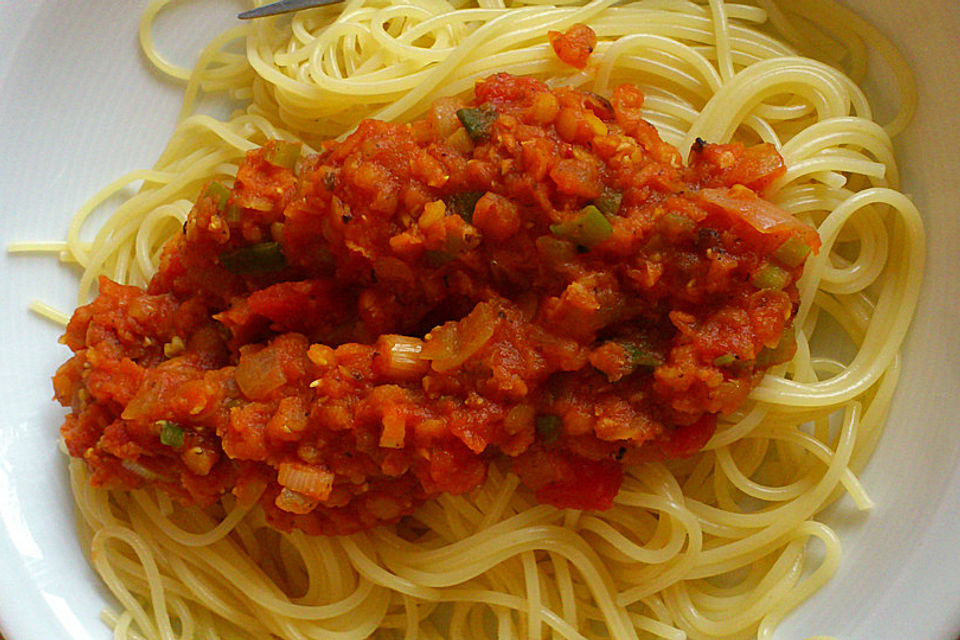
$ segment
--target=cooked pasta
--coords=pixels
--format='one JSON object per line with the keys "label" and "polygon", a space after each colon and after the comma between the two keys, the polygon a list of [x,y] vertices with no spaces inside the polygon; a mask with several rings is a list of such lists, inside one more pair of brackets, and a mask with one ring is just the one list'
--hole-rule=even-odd
{"label": "cooked pasta", "polygon": [[[818,516],[846,493],[860,510],[873,505],[856,474],[864,467],[881,434],[900,370],[899,347],[910,324],[923,270],[924,233],[918,209],[900,191],[891,137],[907,126],[915,99],[909,71],[894,49],[868,24],[827,1],[796,3],[663,0],[569,2],[470,3],[424,0],[395,3],[350,0],[344,4],[236,26],[211,42],[192,71],[169,64],[151,39],[150,24],[167,2],[153,2],[144,13],[140,42],[157,68],[188,83],[180,124],[153,169],[132,172],[101,190],[73,219],[66,245],[51,245],[83,266],[78,302],[87,302],[98,275],[142,286],[153,276],[164,241],[180,229],[202,185],[213,178],[231,181],[245,152],[273,138],[303,141],[309,147],[350,132],[363,117],[407,122],[439,97],[469,93],[476,79],[502,71],[605,93],[628,81],[646,93],[643,116],[684,153],[698,140],[770,142],[782,153],[788,171],[768,188],[765,197],[818,230],[823,246],[808,262],[800,286],[796,358],[769,371],[740,411],[725,417],[704,451],[690,458],[629,467],[613,508],[592,513],[541,505],[505,467],[493,465],[481,489],[428,502],[399,524],[341,537],[317,537],[270,528],[259,510],[241,507],[228,497],[212,510],[180,507],[158,491],[117,492],[90,488],[82,462],[71,461],[71,475],[94,566],[120,605],[104,613],[117,638],[436,638],[770,638],[783,617],[828,580],[841,561],[840,539]],[[874,122],[869,102],[860,88],[868,43],[883,52],[900,83],[900,111],[885,127]],[[584,71],[565,64],[553,54],[546,32],[589,24],[599,40]],[[120,189],[139,187],[98,230],[87,230],[89,215]],[[197,111],[209,99],[234,102],[237,115],[225,122]]]}

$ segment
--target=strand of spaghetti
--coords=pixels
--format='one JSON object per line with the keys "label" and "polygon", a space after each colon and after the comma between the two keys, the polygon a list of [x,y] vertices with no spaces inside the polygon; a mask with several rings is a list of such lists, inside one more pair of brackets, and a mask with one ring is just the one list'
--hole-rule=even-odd
{"label": "strand of spaghetti", "polygon": [[698,562],[703,549],[702,532],[701,527],[697,526],[692,528],[687,528],[688,548],[685,553],[679,554],[660,565],[640,569],[630,572],[630,579],[628,584],[635,585],[620,591],[617,595],[617,605],[625,607],[655,593],[661,592],[672,585],[685,580]]}
{"label": "strand of spaghetti", "polygon": [[[468,502],[456,500],[449,496],[442,496],[438,498],[444,508],[444,513],[450,530],[456,540],[462,540],[466,538],[470,535],[470,528],[469,524],[471,519],[475,521],[479,519],[479,514],[474,506]],[[469,510],[475,511],[472,514],[464,512]]]}
{"label": "strand of spaghetti", "polygon": [[[423,549],[400,538],[390,534],[393,545],[403,550],[406,557],[416,558],[418,562],[432,565],[438,562],[456,562],[463,554],[480,545],[488,544],[506,532],[548,525],[557,521],[563,513],[548,505],[538,505],[532,508],[525,509],[518,513],[489,527],[476,531],[467,538],[463,538],[452,544],[435,549]],[[385,531],[374,531],[368,534],[379,537],[388,535]]]}
{"label": "strand of spaghetti", "polygon": [[817,172],[810,175],[809,178],[826,186],[831,189],[838,190],[842,189],[847,186],[848,181],[846,176],[835,172],[826,171],[824,172]]}
{"label": "strand of spaghetti", "polygon": [[[716,33],[713,20],[705,15],[690,15],[632,10],[628,8],[615,8],[602,12],[591,25],[600,36],[625,36],[635,33],[665,37],[685,43],[694,52],[705,57],[716,59]],[[726,33],[730,50],[731,62],[744,66],[770,57],[796,54],[793,50],[772,38],[740,25],[728,23]],[[719,78],[723,76],[714,69]]]}
{"label": "strand of spaghetti", "polygon": [[633,624],[639,629],[645,630],[655,635],[655,636],[669,640],[687,640],[687,635],[671,624],[667,624],[656,619],[630,612],[630,618]]}
{"label": "strand of spaghetti", "polygon": [[253,115],[242,115],[225,123],[203,114],[194,114],[178,124],[171,142],[158,159],[157,166],[163,166],[171,162],[174,157],[183,153],[183,148],[199,134],[210,133],[218,140],[241,154],[259,146],[251,140],[257,131],[265,138],[279,138],[290,139],[289,133],[284,137],[283,133],[265,118]]}
{"label": "strand of spaghetti", "polygon": [[[859,510],[869,510],[875,506],[857,476],[849,462],[841,476],[840,483],[854,502]],[[815,439],[809,439],[809,446],[804,448],[827,465],[834,454],[822,441]],[[759,495],[768,490],[777,490],[766,487],[761,487],[751,481],[750,485]],[[738,474],[744,481],[744,486],[737,486],[740,490],[749,495],[754,495],[744,487],[748,482],[742,475]],[[807,487],[812,484],[809,475],[803,479],[803,484]],[[736,464],[730,456],[729,460],[730,470],[735,469]],[[758,495],[754,496],[768,501],[774,498]],[[859,431],[863,432],[864,417],[859,424]],[[726,453],[722,450],[718,450],[718,459],[722,458],[720,453]],[[757,435],[761,435],[764,431],[760,429]],[[725,467],[729,477],[733,477]],[[858,447],[860,436],[858,436]]]}
{"label": "strand of spaghetti", "polygon": [[[712,92],[711,85],[716,79],[716,72],[708,60],[695,50],[663,35],[636,34],[619,37],[613,42],[603,41],[598,44],[593,55],[598,57],[598,71],[592,80],[594,89],[599,92],[610,93],[611,77],[616,72],[619,80],[625,72],[634,72],[640,77],[652,77],[678,88],[699,100],[706,101]],[[697,78],[705,74],[709,77],[705,79]]]}
{"label": "strand of spaghetti", "polygon": [[[731,581],[705,580],[691,581],[677,587],[689,593],[691,601],[695,602],[700,610],[709,616],[715,612],[729,609],[735,611],[749,605],[749,603],[755,600],[760,583],[767,577],[778,558],[782,558],[785,551],[788,551],[786,544],[752,565]],[[793,548],[789,551],[795,556],[802,556],[805,550]]]}
{"label": "strand of spaghetti", "polygon": [[[474,564],[494,565],[524,550],[534,550],[552,551],[566,557],[578,570],[596,598],[611,631],[617,638],[636,638],[635,632],[626,625],[622,617],[608,597],[600,597],[613,591],[609,576],[601,571],[603,564],[598,561],[593,551],[574,532],[555,526],[527,527],[520,536],[507,534],[501,537],[500,544],[490,543],[482,550],[477,546],[475,555],[483,555]],[[357,546],[354,538],[344,538],[341,542],[358,571],[369,579],[392,589],[425,598],[451,600],[456,590],[448,591],[438,590],[436,586],[448,586],[468,580],[483,572],[475,567],[464,569],[459,566],[442,574],[437,574],[435,566],[431,565],[432,572],[404,570],[403,574],[386,572],[370,560]],[[416,581],[410,578],[411,574],[417,575]]]}
{"label": "strand of spaghetti", "polygon": [[[383,563],[396,574],[416,584],[437,587],[451,586],[472,579],[511,556],[517,555],[526,550],[551,548],[562,543],[578,548],[585,546],[585,542],[574,533],[555,525],[538,525],[503,532],[494,539],[472,545],[471,552],[462,554],[458,557],[446,559],[433,559],[429,565],[418,563],[422,568],[416,568],[410,564],[397,562],[388,554],[383,554]],[[572,549],[564,548],[559,553],[568,552]]]}
{"label": "strand of spaghetti", "polygon": [[819,287],[822,291],[835,295],[852,295],[863,291],[875,282],[879,281],[889,258],[889,240],[887,230],[879,213],[874,207],[865,207],[849,221],[861,248],[854,260],[849,262],[839,257],[830,263],[825,264],[820,276]]}
{"label": "strand of spaghetti", "polygon": [[139,181],[151,180],[160,183],[168,181],[170,177],[161,172],[146,170],[136,170],[119,178],[101,189],[88,200],[75,214],[68,229],[66,244],[70,252],[83,267],[89,262],[89,246],[80,240],[81,229],[89,215],[109,198],[127,186]]}
{"label": "strand of spaghetti", "polygon": [[844,25],[839,29],[833,29],[834,33],[841,34],[845,31],[853,31],[866,41],[871,50],[879,52],[893,73],[899,90],[900,100],[898,113],[884,128],[892,138],[904,130],[915,114],[917,102],[917,91],[915,79],[903,54],[875,27],[854,12],[838,4],[821,0],[811,0],[801,5],[791,3],[790,8],[819,25]]}
{"label": "strand of spaghetti", "polygon": [[[263,573],[257,566],[242,555],[225,539],[221,539],[203,548],[188,547],[175,542],[171,537],[150,535],[151,539],[161,547],[160,552],[172,552],[173,556],[188,559],[197,566],[201,566],[218,575],[218,579],[223,580],[241,590],[247,599],[266,610],[274,611],[286,617],[298,619],[325,619],[345,615],[371,596],[374,590],[361,581],[353,593],[337,602],[326,605],[301,605],[289,602],[281,591]],[[147,531],[160,532],[154,529],[155,525],[148,519],[143,519],[136,522]]]}
{"label": "strand of spaghetti", "polygon": [[285,538],[295,546],[304,559],[309,587],[300,598],[301,602],[315,602],[325,598],[330,599],[345,598],[357,584],[356,576],[349,571],[349,566],[336,551],[334,545],[325,538],[315,540],[298,531],[294,531]]}
{"label": "strand of spaghetti", "polygon": [[484,50],[493,48],[492,42],[485,43],[484,39],[489,35],[505,32],[501,37],[504,42],[497,41],[496,47],[534,37],[550,29],[562,30],[572,24],[586,20],[598,11],[612,4],[613,0],[592,0],[583,7],[571,12],[565,12],[559,17],[540,20],[533,26],[523,25],[528,19],[538,15],[525,10],[520,10],[512,14],[506,14],[487,23],[475,31],[463,41],[457,51],[433,69],[429,76],[418,89],[418,92],[408,94],[391,105],[376,112],[373,117],[385,120],[398,119],[412,107],[422,100],[422,95],[436,87],[447,77],[452,69],[469,55],[480,57],[493,52]]}
{"label": "strand of spaghetti", "polygon": [[[310,83],[302,81],[298,82],[278,70],[272,62],[268,62],[266,58],[273,56],[272,52],[260,52],[255,48],[259,43],[256,38],[247,37],[247,55],[252,66],[259,76],[282,91],[281,98],[292,101],[295,105],[298,99],[305,102],[321,101],[326,98],[334,98],[337,93],[344,96],[351,95],[362,101],[365,97],[385,95],[389,96],[413,89],[424,78],[429,74],[429,70],[420,71],[405,75],[373,76],[375,82],[363,81],[355,78],[347,79],[328,69],[328,73],[320,75],[323,65],[311,65]],[[316,52],[323,51],[323,44],[334,41],[346,33],[365,33],[366,29],[361,25],[339,22],[325,28],[317,40]],[[510,15],[502,12],[498,12],[499,18],[486,23],[485,28]]]}
{"label": "strand of spaghetti", "polygon": [[[743,528],[763,528],[771,526],[779,520],[788,519],[784,514],[788,514],[797,510],[797,500],[790,503],[781,505],[758,512],[746,513],[735,513],[719,509],[708,505],[694,504],[690,507],[700,518],[726,521]],[[776,430],[771,432],[761,429],[755,436],[789,442],[800,445],[805,451],[811,453],[823,462],[829,470],[838,454],[830,449],[826,444],[806,434],[796,430]],[[810,500],[812,495],[816,493],[817,488],[815,487],[802,495],[803,500]],[[818,482],[822,483],[823,475]]]}
{"label": "strand of spaghetti", "polygon": [[196,628],[196,623],[191,612],[184,602],[180,598],[171,595],[168,599],[169,608],[172,610],[172,617],[179,621],[179,640],[189,639],[194,637]]}
{"label": "strand of spaghetti", "polygon": [[[189,567],[185,558],[173,555],[169,557],[172,574],[188,589],[190,598],[211,612],[226,620],[230,620],[236,625],[247,628],[254,628],[258,626],[257,621],[245,608],[239,593],[231,593],[231,588],[209,579],[203,577]],[[201,572],[203,567],[197,567]]]}
{"label": "strand of spaghetti", "polygon": [[725,4],[720,0],[709,0],[709,4],[714,33],[715,48],[720,75],[724,83],[734,76],[734,69],[728,30]]}
{"label": "strand of spaghetti", "polygon": [[814,483],[811,473],[787,485],[769,486],[763,485],[748,478],[739,468],[733,458],[732,454],[728,448],[719,448],[716,453],[719,468],[738,490],[749,496],[762,500],[774,502],[780,502],[794,499],[809,489]]}
{"label": "strand of spaghetti", "polygon": [[[871,323],[857,356],[842,373],[828,380],[811,384],[801,384],[784,379],[768,377],[750,393],[752,398],[770,403],[808,406],[819,404],[838,404],[851,399],[871,386],[894,357],[903,339],[919,294],[919,287],[923,269],[924,234],[919,213],[913,203],[903,194],[888,189],[874,188],[857,193],[832,212],[822,223],[819,230],[823,243],[822,256],[827,256],[840,228],[855,211],[870,204],[889,204],[898,215],[894,220],[902,225],[903,241],[891,255],[890,263],[900,265],[897,270],[885,272],[887,283],[880,292]],[[799,319],[812,299],[812,292],[802,291]],[[818,257],[806,267],[812,271],[811,279],[815,281],[823,259]]]}
{"label": "strand of spaghetti", "polygon": [[869,109],[859,89],[831,67],[809,59],[793,57],[785,57],[761,61],[743,70],[720,88],[703,108],[680,147],[688,150],[697,138],[714,141],[729,141],[739,124],[752,109],[771,96],[786,92],[800,95],[814,107],[819,120],[850,115],[850,110],[863,117],[869,117]]}
{"label": "strand of spaghetti", "polygon": [[681,615],[680,626],[697,632],[704,635],[730,635],[753,626],[763,615],[765,610],[776,600],[785,596],[798,580],[802,569],[803,542],[793,541],[786,546],[763,576],[754,589],[748,592],[758,597],[736,598],[711,616],[694,603],[693,594],[684,586],[668,590],[664,594],[665,598]]}
{"label": "strand of spaghetti", "polygon": [[758,640],[768,640],[773,637],[775,629],[789,611],[808,598],[821,587],[835,574],[840,562],[841,550],[841,543],[835,532],[821,523],[813,521],[806,521],[795,530],[794,537],[798,538],[802,536],[817,537],[823,542],[825,549],[823,559],[814,571],[800,580],[798,585],[785,594],[777,601],[771,603],[771,607],[761,621],[757,633]]}
{"label": "strand of spaghetti", "polygon": [[[521,611],[528,607],[525,599],[517,595],[499,592],[463,589],[456,589],[445,593],[449,602],[481,603],[506,609]],[[542,609],[540,613],[544,622],[563,637],[572,640],[586,640],[586,636],[582,635],[575,627],[569,624],[549,609]]]}
{"label": "strand of spaghetti", "polygon": [[619,521],[615,518],[584,518],[580,529],[581,533],[593,533],[601,544],[597,549],[603,556],[615,562],[645,564],[663,564],[683,553],[683,548],[687,538],[687,527],[681,522],[679,527],[667,512],[658,523],[655,531],[629,529],[630,521]]}
{"label": "strand of spaghetti", "polygon": [[801,42],[801,36],[796,28],[785,15],[775,0],[757,0],[759,6],[765,13],[770,23],[785,40],[795,47],[799,46]]}
{"label": "strand of spaghetti", "polygon": [[[812,177],[825,173],[841,174],[848,173],[854,173],[882,180],[885,175],[885,168],[883,164],[858,157],[850,157],[840,153],[826,152],[813,157],[797,161],[788,168],[782,178],[785,183],[795,181],[807,176]],[[771,184],[771,189],[777,188],[775,184]],[[846,177],[842,182],[846,184]]]}
{"label": "strand of spaghetti", "polygon": [[133,621],[133,617],[129,611],[125,611],[117,617],[112,615],[108,616],[102,616],[106,624],[114,630],[114,639],[127,638],[131,640],[143,640],[143,636],[130,628]]}
{"label": "strand of spaghetti", "polygon": [[219,521],[215,527],[201,534],[192,533],[175,526],[166,518],[162,516],[154,503],[142,492],[133,492],[132,496],[134,500],[155,525],[163,531],[164,535],[184,546],[195,547],[208,546],[228,535],[233,528],[244,518],[254,503],[244,506],[238,505],[229,511],[224,519]]}
{"label": "strand of spaghetti", "polygon": [[453,543],[456,539],[447,525],[443,511],[437,504],[427,503],[419,507],[415,512],[414,516],[419,523],[428,529],[439,538],[442,542]]}
{"label": "strand of spaghetti", "polygon": [[[118,575],[125,575],[128,580],[124,587],[133,592],[149,600],[151,584],[142,564],[138,560],[136,554],[132,553],[124,555],[122,551],[111,549],[109,559]],[[155,551],[150,551],[155,562],[159,561],[157,566],[160,586],[165,595],[180,595],[186,597],[192,597],[192,595],[176,577],[165,573],[166,565],[166,558],[158,557]],[[117,527],[129,530],[131,535],[141,540],[145,547],[149,547],[152,541],[148,538],[143,538],[140,533],[125,525]]]}
{"label": "strand of spaghetti", "polygon": [[706,450],[711,450],[720,447],[726,446],[740,439],[745,435],[753,431],[759,423],[765,419],[767,410],[766,406],[761,403],[756,403],[750,411],[750,412],[735,424],[726,428],[718,430],[704,448]]}
{"label": "strand of spaghetti", "polygon": [[526,618],[527,624],[527,637],[531,640],[540,640],[542,636],[540,609],[544,606],[541,601],[540,582],[535,559],[532,550],[519,554],[523,567],[523,573],[526,586],[527,614]]}
{"label": "strand of spaghetti", "polygon": [[897,189],[899,178],[891,139],[879,125],[865,118],[846,116],[816,122],[795,135],[781,147],[780,151],[787,166],[800,159],[812,156],[819,152],[829,148],[839,148],[845,145],[857,146],[867,151],[886,167],[886,175],[890,188]]}
{"label": "strand of spaghetti", "polygon": [[11,243],[7,247],[7,252],[11,254],[24,253],[60,253],[65,251],[67,246],[66,241],[20,241]]}
{"label": "strand of spaghetti", "polygon": [[[455,48],[442,35],[442,31],[436,34],[434,26],[436,19],[430,12],[421,7],[397,5],[380,10],[373,17],[370,23],[370,32],[374,41],[388,53],[403,59],[415,61],[421,65],[443,61]],[[388,34],[385,25],[399,18],[405,18],[412,21],[422,19],[418,24],[404,30],[397,38]],[[429,32],[435,36],[430,48],[420,47],[411,44]]]}
{"label": "strand of spaghetti", "polygon": [[[329,604],[298,604],[287,600],[277,588],[255,565],[251,566],[238,554],[217,552],[216,557],[202,558],[199,550],[186,550],[172,547],[180,555],[191,555],[196,562],[201,562],[212,573],[219,574],[218,578],[232,585],[243,593],[246,599],[264,610],[268,610],[283,617],[300,620],[324,620],[351,616],[363,603],[376,596],[377,589],[372,585],[364,581],[359,581],[355,590],[349,595]],[[228,567],[220,566],[224,562],[246,565],[242,567]],[[257,580],[252,580],[250,576],[256,576]]]}
{"label": "strand of spaghetti", "polygon": [[70,315],[42,301],[34,299],[28,305],[28,309],[34,313],[52,322],[61,326],[66,327],[70,319]]}
{"label": "strand of spaghetti", "polygon": [[[768,526],[746,537],[717,548],[705,549],[700,555],[697,567],[691,571],[690,577],[695,578],[720,573],[730,569],[721,567],[743,566],[756,557],[761,556],[782,536],[788,532],[798,522],[806,520],[821,507],[834,488],[847,464],[852,451],[861,410],[858,403],[852,403],[846,406],[835,454],[831,458],[822,477],[811,491],[788,505],[795,516],[787,517],[789,512],[781,507],[777,512],[780,517],[771,520]],[[690,501],[690,509],[702,517],[712,517],[716,519],[736,521],[748,526],[766,518],[769,512],[754,514],[717,513],[709,506]],[[774,434],[777,439],[785,439],[810,450],[816,447],[811,439],[794,431]]]}
{"label": "strand of spaghetti", "polygon": [[142,50],[154,66],[163,73],[177,79],[186,80],[191,76],[191,70],[170,62],[160,54],[154,43],[152,35],[152,25],[158,14],[169,4],[171,0],[154,0],[146,6],[139,22],[138,35]]}
{"label": "strand of spaghetti", "polygon": [[[81,496],[77,500],[78,507],[81,515],[85,521],[91,524],[91,529],[96,530],[94,524],[103,526],[110,525],[120,526],[120,521],[114,514],[110,502],[110,494],[105,491],[99,491],[87,482],[87,473],[84,464],[76,459],[72,459],[68,469],[72,488],[75,496]],[[92,538],[93,531],[89,534]]]}
{"label": "strand of spaghetti", "polygon": [[402,595],[406,617],[406,626],[404,636],[404,640],[415,640],[417,636],[417,629],[419,625],[419,619],[417,615],[417,610],[416,601],[407,594]]}
{"label": "strand of spaghetti", "polygon": [[[650,565],[664,563],[680,554],[687,538],[695,535],[699,529],[694,518],[690,517],[688,511],[680,505],[676,504],[661,496],[628,491],[620,503],[659,514],[661,526],[674,527],[679,524],[681,529],[670,537],[667,544],[659,544],[654,540],[643,546],[634,543],[613,526],[602,519],[589,516],[583,518],[580,525],[581,532],[593,532],[608,543],[619,561],[630,561]],[[693,553],[690,548],[687,553]]]}
{"label": "strand of spaghetti", "polygon": [[[862,345],[868,330],[876,306],[862,291],[844,295],[837,295],[824,291],[819,291],[815,297],[815,301],[822,315],[825,312],[831,316],[857,345]],[[846,367],[846,363],[838,363],[838,366],[832,367],[833,376],[842,374]]]}
{"label": "strand of spaghetti", "polygon": [[813,182],[805,184],[794,184],[785,186],[775,194],[771,194],[771,200],[783,209],[804,221],[812,221],[813,217],[807,214],[815,212],[820,214],[819,220],[840,205],[855,193],[849,189],[845,187],[835,189],[823,184]]}
{"label": "strand of spaghetti", "polygon": [[[376,589],[372,593],[377,600],[365,610],[357,611],[345,616],[341,621],[333,621],[329,624],[307,624],[304,635],[306,639],[318,637],[329,638],[329,640],[363,640],[370,637],[380,626],[389,609],[391,601],[391,594],[385,589]],[[286,622],[293,632],[293,622]],[[288,633],[287,637],[293,636],[293,633]]]}
{"label": "strand of spaghetti", "polygon": [[549,556],[553,568],[563,619],[570,625],[575,627],[577,622],[577,599],[570,566],[565,557],[551,552]]}
{"label": "strand of spaghetti", "polygon": [[481,521],[478,526],[478,529],[485,529],[491,526],[496,522],[502,519],[504,513],[514,492],[519,484],[519,479],[514,475],[509,475],[504,478],[500,485],[496,496],[492,504],[483,510],[483,516]]}
{"label": "strand of spaghetti", "polygon": [[[91,552],[94,565],[109,589],[136,621],[138,625],[148,636],[152,635],[165,640],[173,640],[173,635],[166,612],[166,603],[158,569],[153,556],[145,546],[143,540],[127,527],[107,526],[100,529],[94,534],[91,544]],[[150,618],[115,573],[108,560],[107,542],[111,539],[124,542],[133,550],[139,561],[139,566],[148,585],[152,608],[156,615]]]}
{"label": "strand of spaghetti", "polygon": [[[815,111],[815,105],[803,100],[801,96],[791,96],[787,94],[786,104],[774,104],[767,102],[762,102],[755,105],[751,114],[774,123],[784,122],[793,120],[797,121],[813,116]],[[760,61],[752,61],[752,65]]]}
{"label": "strand of spaghetti", "polygon": [[250,30],[250,25],[240,25],[227,30],[216,37],[204,48],[190,74],[184,94],[183,102],[177,120],[181,121],[187,118],[193,110],[193,106],[197,99],[201,86],[201,81],[204,77],[204,73],[220,50],[226,43],[246,37]]}
{"label": "strand of spaghetti", "polygon": [[[634,34],[621,37],[611,44],[599,49],[594,53],[599,57],[594,83],[598,92],[607,94],[610,90],[611,78],[614,71],[618,67],[622,57],[633,51],[659,50],[669,54],[689,67],[695,72],[696,76],[681,74],[680,66],[672,66],[674,76],[670,78],[681,86],[698,94],[705,99],[720,87],[722,80],[710,62],[699,52],[671,38],[662,35],[642,34]],[[637,62],[638,58],[634,57],[631,66],[638,69]],[[662,77],[670,77],[665,72]]]}
{"label": "strand of spaghetti", "polygon": [[159,255],[167,239],[171,234],[168,225],[172,222],[173,230],[181,229],[193,204],[187,200],[180,200],[174,203],[159,206],[145,216],[140,223],[136,232],[134,251],[138,269],[143,276],[144,280],[149,281],[155,272],[155,266],[159,261]]}
{"label": "strand of spaghetti", "polygon": [[[114,252],[117,244],[125,248],[119,255],[130,254],[128,242],[134,238],[140,223],[138,207],[149,210],[180,196],[187,190],[195,190],[206,177],[212,168],[226,161],[231,156],[227,151],[214,152],[192,167],[191,172],[179,175],[177,179],[154,190],[142,191],[137,199],[128,201],[119,207],[115,214],[101,227],[94,240],[93,250],[83,265],[86,269],[81,278],[79,286],[80,303],[85,302],[99,271],[99,265],[105,265]],[[114,278],[123,282],[126,278]]]}
{"label": "strand of spaghetti", "polygon": [[[637,585],[629,590],[631,601],[639,600],[659,591],[676,582],[696,564],[703,547],[703,531],[693,514],[682,506],[684,499],[683,492],[675,477],[662,465],[648,464],[639,479],[642,484],[656,492],[655,496],[633,491],[626,484],[615,500],[631,506],[643,508],[648,501],[657,506],[655,510],[667,512],[672,516],[666,527],[658,525],[658,531],[670,537],[673,544],[682,544],[684,537],[687,541],[686,550],[665,561],[662,566],[646,566],[639,562],[639,569],[631,572],[631,583]],[[671,546],[665,541],[659,541],[655,535],[651,543],[663,546]],[[683,526],[679,530],[673,525],[678,522]],[[618,598],[618,602],[624,598],[622,593]]]}
{"label": "strand of spaghetti", "polygon": [[873,398],[867,407],[862,422],[862,427],[858,441],[858,446],[853,455],[849,464],[852,469],[858,472],[864,468],[878,442],[885,423],[893,395],[901,372],[902,359],[899,352],[885,371],[875,389]]}

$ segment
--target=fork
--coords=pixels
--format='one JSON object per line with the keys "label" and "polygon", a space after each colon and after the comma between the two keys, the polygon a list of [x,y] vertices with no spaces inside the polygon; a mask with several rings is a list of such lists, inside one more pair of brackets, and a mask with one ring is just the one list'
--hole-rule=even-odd
{"label": "fork", "polygon": [[240,19],[250,19],[276,15],[316,7],[342,2],[344,0],[278,0],[278,1],[240,13],[237,17]]}

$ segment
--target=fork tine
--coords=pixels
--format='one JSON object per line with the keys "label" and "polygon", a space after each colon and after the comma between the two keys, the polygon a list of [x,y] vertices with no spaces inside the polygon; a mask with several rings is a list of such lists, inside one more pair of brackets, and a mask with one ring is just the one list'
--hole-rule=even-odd
{"label": "fork tine", "polygon": [[269,16],[292,12],[304,9],[339,3],[344,0],[278,0],[278,1],[238,14],[238,19],[249,19]]}

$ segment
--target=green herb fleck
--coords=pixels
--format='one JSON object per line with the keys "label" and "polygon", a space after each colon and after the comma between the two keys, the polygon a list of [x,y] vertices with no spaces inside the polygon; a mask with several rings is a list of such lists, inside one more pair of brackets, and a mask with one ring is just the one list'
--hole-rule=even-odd
{"label": "green herb fleck", "polygon": [[266,155],[266,160],[273,165],[293,170],[300,155],[300,143],[279,140],[275,142],[275,146],[268,151]]}
{"label": "green herb fleck", "polygon": [[773,252],[773,256],[780,262],[786,266],[792,268],[800,266],[811,252],[811,248],[802,240],[796,236],[791,236]]}
{"label": "green herb fleck", "polygon": [[777,265],[771,264],[766,264],[751,275],[751,283],[756,287],[760,289],[781,290],[789,284],[790,280],[790,273]]}
{"label": "green herb fleck", "polygon": [[600,212],[607,216],[615,215],[620,209],[623,197],[622,193],[606,186],[602,193],[593,203]]}
{"label": "green herb fleck", "polygon": [[220,264],[229,272],[239,274],[246,274],[279,271],[286,267],[286,260],[279,242],[264,242],[221,253],[219,257]]}
{"label": "green herb fleck", "polygon": [[725,354],[716,358],[715,358],[713,362],[714,366],[721,367],[728,366],[738,361],[737,357],[733,354]]}
{"label": "green herb fleck", "polygon": [[544,443],[551,443],[558,439],[560,434],[561,420],[559,416],[555,415],[542,415],[536,418],[536,429]]}
{"label": "green herb fleck", "polygon": [[470,192],[463,192],[450,195],[444,201],[449,214],[454,215],[458,215],[466,222],[471,223],[476,205],[479,200],[485,193],[481,191],[472,191]]}
{"label": "green herb fleck", "polygon": [[185,434],[184,429],[176,423],[168,420],[162,420],[157,422],[160,426],[160,440],[162,444],[175,448],[179,448],[183,446]]}
{"label": "green herb fleck", "polygon": [[649,349],[634,342],[628,341],[619,342],[626,351],[630,358],[630,365],[654,368],[664,364],[664,359],[658,354]]}
{"label": "green herb fleck", "polygon": [[550,231],[556,236],[570,240],[581,246],[592,248],[600,244],[611,236],[613,232],[611,224],[600,210],[595,205],[587,205],[577,217],[562,223],[550,225]]}
{"label": "green herb fleck", "polygon": [[488,139],[493,123],[497,120],[498,114],[493,108],[463,108],[458,110],[456,114],[469,136],[474,140]]}

